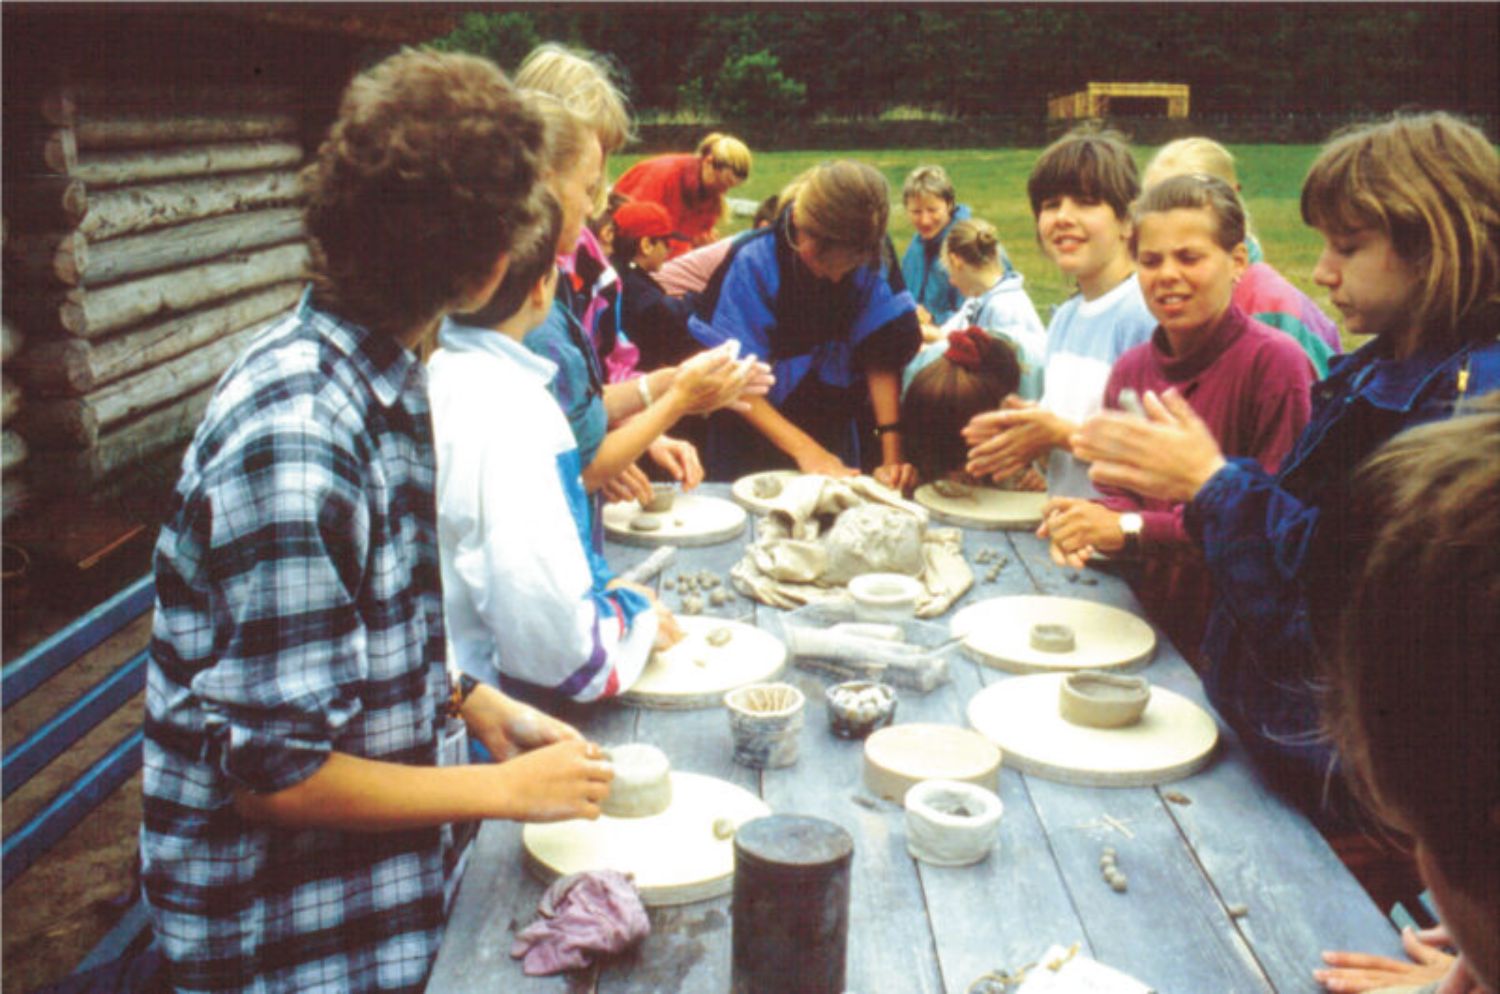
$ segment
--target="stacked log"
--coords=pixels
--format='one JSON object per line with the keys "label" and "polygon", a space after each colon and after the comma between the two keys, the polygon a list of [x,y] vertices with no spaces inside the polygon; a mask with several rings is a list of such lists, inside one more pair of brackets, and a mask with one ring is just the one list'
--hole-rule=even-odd
{"label": "stacked log", "polygon": [[22,475],[38,494],[92,490],[126,473],[131,466],[184,442],[196,427],[215,382],[254,336],[294,305],[303,287],[309,256],[298,203],[297,170],[303,159],[295,90],[283,87],[201,87],[86,84],[52,88],[26,106],[6,107],[4,183],[7,340],[19,329],[26,346],[6,355],[3,387],[5,480]]}

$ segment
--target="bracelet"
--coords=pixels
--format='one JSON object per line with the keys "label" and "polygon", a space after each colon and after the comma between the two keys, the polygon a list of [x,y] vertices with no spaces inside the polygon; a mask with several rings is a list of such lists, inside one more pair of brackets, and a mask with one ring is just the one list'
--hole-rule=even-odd
{"label": "bracelet", "polygon": [[886,424],[878,425],[874,429],[876,436],[882,436],[893,433],[900,433],[902,430],[902,423],[898,421]]}
{"label": "bracelet", "polygon": [[458,717],[466,700],[479,685],[479,681],[475,678],[466,673],[461,673],[453,684],[451,697],[448,704],[448,714],[452,717]]}
{"label": "bracelet", "polygon": [[649,374],[643,374],[636,379],[637,391],[642,403],[643,408],[649,408],[653,401],[648,381]]}

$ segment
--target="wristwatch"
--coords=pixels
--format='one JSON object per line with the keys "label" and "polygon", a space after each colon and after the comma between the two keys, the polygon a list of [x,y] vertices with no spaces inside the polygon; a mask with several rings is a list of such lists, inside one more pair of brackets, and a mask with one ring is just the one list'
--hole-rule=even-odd
{"label": "wristwatch", "polygon": [[1124,538],[1123,553],[1127,555],[1139,555],[1141,547],[1141,536],[1143,528],[1143,517],[1137,512],[1127,512],[1120,515],[1118,524]]}

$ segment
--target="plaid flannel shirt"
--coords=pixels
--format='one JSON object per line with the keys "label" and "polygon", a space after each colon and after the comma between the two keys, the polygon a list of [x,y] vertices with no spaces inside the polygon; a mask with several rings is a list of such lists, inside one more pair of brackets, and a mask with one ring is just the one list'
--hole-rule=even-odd
{"label": "plaid flannel shirt", "polygon": [[445,919],[445,889],[457,860],[449,827],[378,833],[291,829],[247,822],[233,809],[233,791],[277,792],[312,776],[331,752],[428,767],[440,763],[447,681],[435,513],[435,466],[424,367],[399,344],[315,309],[305,297],[298,309],[257,339],[221,381],[184,462],[172,509],[155,550],[157,605],[147,695],[142,851],[144,894],[176,988],[197,991],[419,991],[436,955]]}

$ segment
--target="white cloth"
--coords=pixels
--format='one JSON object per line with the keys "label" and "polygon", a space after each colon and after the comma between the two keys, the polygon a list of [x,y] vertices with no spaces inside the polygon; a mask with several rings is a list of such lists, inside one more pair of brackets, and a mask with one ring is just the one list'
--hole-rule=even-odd
{"label": "white cloth", "polygon": [[[915,615],[924,618],[940,616],[972,585],[973,575],[962,554],[960,530],[951,528],[928,529],[928,512],[870,478],[836,479],[810,474],[788,480],[779,495],[766,501],[772,508],[757,526],[757,538],[729,575],[738,591],[760,602],[783,609],[847,599],[846,576],[875,571],[904,572],[917,578],[926,591],[918,601]],[[883,549],[878,541],[864,542],[856,549],[839,547],[836,535],[837,518],[848,510],[881,506],[915,521],[920,544],[913,557],[898,541]]]}
{"label": "white cloth", "polygon": [[438,471],[437,499],[444,605],[451,651],[459,667],[477,678],[498,684],[500,674],[553,689],[584,702],[626,690],[642,672],[657,633],[657,616],[643,597],[631,591],[605,590],[612,574],[590,545],[591,524],[575,440],[563,414],[547,387],[556,367],[499,332],[463,326],[445,321],[429,368]]}
{"label": "white cloth", "polygon": [[[1110,291],[1089,302],[1077,294],[1059,306],[1048,328],[1045,385],[1040,406],[1077,425],[1102,410],[1105,385],[1115,362],[1126,350],[1149,340],[1156,323],[1145,304],[1137,277],[1133,274]],[[1088,465],[1062,449],[1052,449],[1047,462],[1048,495],[1096,499],[1100,496],[1087,477]]]}

